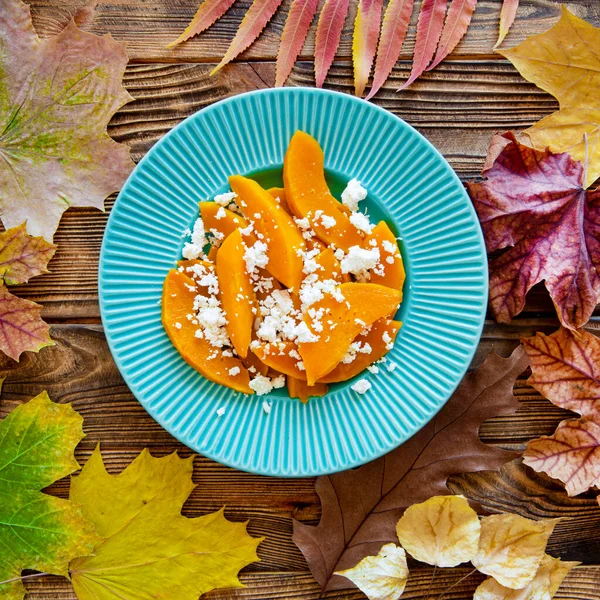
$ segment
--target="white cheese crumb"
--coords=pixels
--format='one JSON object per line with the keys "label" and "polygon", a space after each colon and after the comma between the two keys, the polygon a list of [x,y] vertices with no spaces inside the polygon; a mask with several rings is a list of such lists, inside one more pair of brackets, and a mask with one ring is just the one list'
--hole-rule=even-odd
{"label": "white cheese crumb", "polygon": [[344,259],[345,255],[344,249],[338,248],[334,251],[334,255],[335,257],[338,261],[342,261]]}
{"label": "white cheese crumb", "polygon": [[393,372],[397,367],[397,363],[394,363],[396,362],[390,360],[390,361],[387,362],[386,367],[389,372]]}
{"label": "white cheese crumb", "polygon": [[334,217],[327,215],[323,215],[321,218],[321,222],[324,228],[329,229],[330,229],[336,225],[336,221]]}
{"label": "white cheese crumb", "polygon": [[348,253],[341,261],[341,265],[342,273],[351,273],[355,275],[358,280],[368,281],[370,278],[369,270],[374,268],[378,265],[380,257],[380,253],[378,248],[373,248],[370,250],[362,248],[359,246],[351,246]]}
{"label": "white cheese crumb", "polygon": [[372,385],[369,381],[363,378],[352,385],[351,388],[354,391],[360,394],[364,394],[371,389]]}
{"label": "white cheese crumb", "polygon": [[263,401],[262,406],[263,411],[267,414],[270,414],[271,412],[272,407],[272,403],[265,401]]}
{"label": "white cheese crumb", "polygon": [[247,273],[252,274],[256,272],[257,268],[264,268],[267,264],[269,259],[266,254],[267,246],[264,242],[256,241],[254,245],[246,248],[244,255],[244,260],[246,264]]}
{"label": "white cheese crumb", "polygon": [[207,243],[204,226],[202,219],[198,218],[194,224],[192,234],[191,241],[185,243],[182,252],[183,258],[190,260],[198,258],[204,254],[204,250],[203,250]]}
{"label": "white cheese crumb", "polygon": [[[255,391],[258,395],[262,395],[270,393],[272,391],[273,387],[271,380],[267,377],[259,374],[254,377],[249,383],[249,387]],[[263,406],[264,409],[264,403]]]}
{"label": "white cheese crumb", "polygon": [[386,350],[391,350],[393,347],[393,342],[391,337],[387,331],[384,331],[382,336],[382,340],[386,345]]}
{"label": "white cheese crumb", "polygon": [[231,376],[235,376],[239,374],[240,372],[240,367],[238,366],[234,366],[228,370],[228,374]]}
{"label": "white cheese crumb", "polygon": [[370,222],[368,216],[363,213],[358,212],[354,212],[350,217],[350,221],[358,230],[363,232],[367,234],[371,233],[375,226]]}
{"label": "white cheese crumb", "polygon": [[220,418],[221,417],[225,414],[226,410],[224,407],[219,407],[216,412],[218,417]]}
{"label": "white cheese crumb", "polygon": [[310,331],[304,320],[296,326],[295,330],[296,338],[299,343],[310,343],[318,341],[319,337],[315,335]]}
{"label": "white cheese crumb", "polygon": [[310,229],[310,223],[307,217],[305,217],[301,219],[299,218],[294,218],[294,220],[296,224],[300,229],[305,231],[306,230]]}
{"label": "white cheese crumb", "polygon": [[215,215],[215,219],[220,220],[223,218],[227,217],[226,216],[225,208],[222,206],[221,206]]}
{"label": "white cheese crumb", "polygon": [[349,208],[352,212],[356,212],[358,209],[358,203],[366,198],[368,192],[365,188],[361,186],[360,182],[355,178],[348,182],[347,186],[342,193],[342,203]]}
{"label": "white cheese crumb", "polygon": [[254,229],[253,223],[251,223],[245,228],[240,228],[240,232],[242,236],[247,236],[251,235]]}
{"label": "white cheese crumb", "polygon": [[367,366],[368,371],[374,374],[378,374],[379,372],[379,367],[375,365],[371,365]]}
{"label": "white cheese crumb", "polygon": [[398,247],[392,242],[388,240],[383,240],[382,243],[383,248],[387,253],[394,254],[398,251]]}
{"label": "white cheese crumb", "polygon": [[174,324],[177,329],[182,329],[182,327],[181,323],[177,322]]}
{"label": "white cheese crumb", "polygon": [[282,388],[284,387],[286,383],[286,379],[284,375],[280,375],[280,376],[273,378],[272,381],[273,388],[276,389]]}
{"label": "white cheese crumb", "polygon": [[394,264],[395,260],[394,256],[387,256],[385,260],[386,260],[386,263],[390,264]]}
{"label": "white cheese crumb", "polygon": [[234,192],[229,192],[221,194],[214,196],[214,202],[224,207],[226,206],[236,198],[237,198],[237,194]]}

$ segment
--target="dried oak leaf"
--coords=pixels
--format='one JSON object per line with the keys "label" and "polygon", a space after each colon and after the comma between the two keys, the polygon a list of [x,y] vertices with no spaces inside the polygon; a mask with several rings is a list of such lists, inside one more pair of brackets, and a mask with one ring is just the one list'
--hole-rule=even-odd
{"label": "dried oak leaf", "polygon": [[469,505],[465,497],[456,495],[452,496],[435,496],[422,503],[410,506],[397,523],[396,532],[399,540],[405,550],[417,560],[439,567],[453,567],[471,560],[476,554],[478,549],[481,529],[478,515]]}
{"label": "dried oak leaf", "polygon": [[98,448],[71,485],[71,500],[81,506],[83,513],[106,539],[93,549],[93,555],[75,559],[70,564],[70,576],[79,600],[110,600],[127,597],[160,598],[176,598],[180,600],[197,600],[198,596],[216,588],[241,587],[238,577],[239,570],[258,559],[256,549],[261,539],[248,536],[245,523],[233,523],[224,518],[222,510],[195,519],[181,516],[182,507],[195,486],[192,481],[193,458],[181,459],[175,454],[162,458],[154,458],[145,450],[120,475],[110,475],[106,471]]}
{"label": "dried oak leaf", "polygon": [[365,557],[353,568],[338,572],[336,574],[347,578],[351,581],[371,600],[398,600],[404,591],[409,573],[404,549],[391,543],[383,546],[377,555]]}
{"label": "dried oak leaf", "polygon": [[[597,92],[600,85],[600,29],[575,16],[563,5],[560,20],[546,32],[531,36],[516,47],[499,52],[511,61],[524,78],[551,94],[559,101],[561,109],[525,131],[535,148],[542,151],[548,147],[554,152],[567,152],[576,159],[588,164],[584,185],[588,188],[600,175],[600,102]],[[584,142],[584,133],[588,138],[588,142]]]}
{"label": "dried oak leaf", "polygon": [[[69,560],[89,552],[98,539],[91,525],[72,502],[42,493],[42,489],[80,468],[72,453],[84,435],[82,429],[83,418],[67,404],[54,404],[45,391],[28,402],[17,407],[0,423],[0,549],[0,582],[19,577],[23,569],[32,569],[67,576]],[[19,580],[0,586],[0,597],[4,600],[20,600],[26,591]]]}
{"label": "dried oak leaf", "polygon": [[510,414],[518,409],[519,403],[513,396],[514,381],[528,364],[522,348],[517,348],[507,360],[492,353],[476,371],[466,376],[448,402],[429,424],[401,446],[380,459],[357,469],[317,478],[316,489],[322,502],[322,517],[318,526],[307,526],[295,520],[293,539],[304,555],[312,573],[324,590],[351,588],[348,580],[334,575],[336,571],[351,568],[366,556],[377,554],[383,544],[396,541],[396,523],[407,507],[435,495],[448,493],[446,482],[449,476],[457,473],[496,469],[517,455],[482,443],[477,435],[480,425],[493,415]]}
{"label": "dried oak leaf", "polygon": [[473,600],[551,600],[558,590],[564,579],[568,574],[580,562],[567,562],[545,555],[533,580],[522,589],[511,589],[503,586],[491,577],[486,580],[476,589]]}
{"label": "dried oak leaf", "polygon": [[476,555],[472,560],[472,564],[481,572],[491,576],[503,586],[513,589],[520,589],[529,584],[535,576],[545,554],[545,549],[549,538],[555,526],[560,519],[546,519],[537,521],[513,514],[503,514],[484,517],[481,521],[481,532],[479,549]]}
{"label": "dried oak leaf", "polygon": [[487,179],[481,182],[469,182],[467,187],[482,226],[488,252],[504,250],[499,256],[490,259],[490,307],[498,322],[508,322],[524,308],[526,295],[533,285],[544,280],[562,324],[571,329],[576,329],[587,322],[600,298],[600,192],[587,192],[582,188],[583,166],[568,155],[536,150],[522,144],[509,132],[502,135],[509,141],[500,151],[491,168],[483,172]]}
{"label": "dried oak leaf", "polygon": [[28,233],[51,240],[63,213],[69,206],[90,206],[102,209],[105,197],[119,189],[133,167],[128,148],[111,140],[106,131],[107,123],[117,110],[131,99],[121,83],[127,59],[125,44],[114,41],[110,35],[100,37],[80,31],[72,21],[59,35],[40,40],[34,31],[28,6],[19,0],[3,0],[0,4],[0,37],[2,44],[0,67],[2,82],[0,90],[0,208],[2,221],[6,228],[17,226],[26,221]]}

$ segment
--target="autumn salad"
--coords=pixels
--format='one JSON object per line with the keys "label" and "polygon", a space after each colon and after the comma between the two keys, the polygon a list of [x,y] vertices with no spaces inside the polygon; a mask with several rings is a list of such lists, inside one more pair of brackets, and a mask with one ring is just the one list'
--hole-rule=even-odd
{"label": "autumn salad", "polygon": [[[243,393],[261,395],[287,385],[289,395],[307,401],[310,396],[324,396],[330,383],[351,379],[365,370],[394,369],[396,365],[384,357],[393,345],[401,323],[392,319],[401,303],[405,272],[396,237],[384,221],[374,224],[358,209],[368,193],[355,178],[349,182],[339,202],[331,193],[325,179],[323,150],[312,136],[298,130],[291,139],[285,156],[283,172],[284,188],[264,189],[254,180],[236,174],[229,178],[231,192],[218,195],[212,201],[199,203],[200,213],[183,247],[183,257],[165,278],[162,300],[162,322],[173,344],[184,359],[207,379]],[[351,389],[363,394],[371,387],[367,379],[358,379]]]}

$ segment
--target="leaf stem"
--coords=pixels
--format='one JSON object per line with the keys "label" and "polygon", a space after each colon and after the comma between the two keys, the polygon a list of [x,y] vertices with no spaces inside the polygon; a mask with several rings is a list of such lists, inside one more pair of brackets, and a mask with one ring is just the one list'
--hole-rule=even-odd
{"label": "leaf stem", "polygon": [[586,186],[589,161],[589,152],[588,135],[585,131],[583,135],[584,139],[585,151],[584,163],[583,182],[583,186],[585,190]]}
{"label": "leaf stem", "polygon": [[437,569],[437,565],[434,565],[434,567],[427,594],[428,598],[431,594],[431,592],[433,584],[436,574]]}
{"label": "leaf stem", "polygon": [[39,577],[43,576],[50,575],[50,573],[42,572],[41,573],[37,573],[29,575],[26,575],[18,577],[3,581],[0,581],[0,586],[6,584],[14,582],[31,578]]}
{"label": "leaf stem", "polygon": [[442,600],[442,598],[450,592],[457,586],[465,580],[474,574],[477,570],[478,569],[474,568],[473,569],[457,581],[438,597],[438,600]]}

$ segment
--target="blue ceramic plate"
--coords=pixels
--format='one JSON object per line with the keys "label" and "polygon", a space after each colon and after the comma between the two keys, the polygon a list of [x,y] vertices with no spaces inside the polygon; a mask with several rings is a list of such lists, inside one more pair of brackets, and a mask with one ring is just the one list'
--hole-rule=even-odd
{"label": "blue ceramic plate", "polygon": [[[131,391],[157,422],[190,448],[219,462],[250,472],[287,477],[311,476],[348,469],[375,459],[406,441],[438,412],[463,377],[480,338],[487,300],[487,267],[484,243],[475,213],[461,183],[443,157],[417,131],[388,112],[352,96],[309,88],[282,88],[244,94],[216,103],[188,118],[162,138],[141,161],[122,190],[112,210],[102,246],[99,281],[102,320],[113,356]],[[299,128],[313,135],[324,149],[327,174],[333,193],[339,194],[349,179],[357,176],[370,193],[363,204],[374,222],[384,218],[399,235],[407,273],[403,302],[398,316],[404,323],[388,359],[397,363],[397,370],[363,374],[373,385],[365,396],[350,390],[353,381],[332,385],[329,393],[304,405],[280,389],[266,397],[248,396],[209,382],[185,363],[170,342],[162,326],[160,301],[163,278],[181,256],[184,230],[198,217],[198,202],[228,190],[227,177],[233,173],[251,174],[265,185],[280,185],[283,156],[292,134]],[[263,400],[273,402],[270,415],[263,410]],[[217,417],[218,408],[225,408],[225,416]]]}

